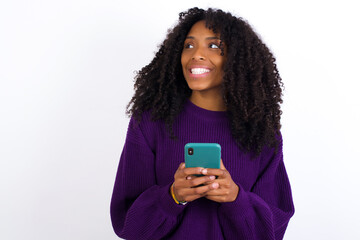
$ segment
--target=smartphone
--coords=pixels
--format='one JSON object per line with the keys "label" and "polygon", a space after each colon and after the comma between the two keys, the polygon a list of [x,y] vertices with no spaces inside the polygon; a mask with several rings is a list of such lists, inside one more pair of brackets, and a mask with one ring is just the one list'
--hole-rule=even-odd
{"label": "smartphone", "polygon": [[221,152],[221,146],[217,143],[187,143],[185,146],[185,167],[189,168],[192,167],[215,168],[220,168]]}

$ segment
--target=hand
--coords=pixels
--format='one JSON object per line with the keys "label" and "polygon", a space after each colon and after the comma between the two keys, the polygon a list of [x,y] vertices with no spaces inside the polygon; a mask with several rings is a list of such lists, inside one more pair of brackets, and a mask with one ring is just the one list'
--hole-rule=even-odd
{"label": "hand", "polygon": [[232,202],[236,200],[239,191],[239,187],[235,184],[231,177],[230,173],[228,172],[223,164],[222,159],[221,161],[221,165],[220,169],[204,169],[201,173],[204,175],[208,176],[212,176],[214,175],[219,177],[209,185],[212,185],[212,190],[208,191],[205,196],[208,199],[217,202]]}
{"label": "hand", "polygon": [[[207,174],[207,176],[194,177],[193,175],[198,174],[202,174],[202,171],[204,171],[204,168],[196,167],[198,168],[185,168],[185,164],[181,163],[174,176],[174,190],[175,198],[179,201],[183,201],[190,202],[195,200],[204,196],[211,190],[217,188],[210,184],[215,180],[215,175]],[[202,184],[204,186],[198,186]]]}

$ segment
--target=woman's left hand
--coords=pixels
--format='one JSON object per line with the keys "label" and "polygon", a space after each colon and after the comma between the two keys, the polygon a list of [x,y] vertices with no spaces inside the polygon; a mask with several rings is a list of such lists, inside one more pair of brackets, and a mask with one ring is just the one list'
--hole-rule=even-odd
{"label": "woman's left hand", "polygon": [[230,173],[228,172],[223,164],[222,159],[221,161],[221,165],[220,169],[203,169],[202,172],[203,175],[214,175],[219,177],[208,184],[213,184],[211,188],[216,188],[205,193],[207,194],[203,197],[205,197],[210,200],[217,202],[232,202],[236,200],[239,191],[239,187],[235,184],[231,177]]}

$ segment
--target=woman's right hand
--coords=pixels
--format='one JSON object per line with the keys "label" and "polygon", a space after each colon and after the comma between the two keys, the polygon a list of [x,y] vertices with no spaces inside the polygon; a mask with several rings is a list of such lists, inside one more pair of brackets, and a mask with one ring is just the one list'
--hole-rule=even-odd
{"label": "woman's right hand", "polygon": [[219,188],[219,183],[212,183],[213,180],[215,180],[215,176],[208,175],[206,176],[193,176],[196,174],[202,174],[203,168],[198,167],[196,168],[185,168],[185,163],[181,163],[174,175],[174,179],[173,188],[176,199],[180,202],[184,201],[189,202],[193,201],[206,195],[207,192],[211,190]]}

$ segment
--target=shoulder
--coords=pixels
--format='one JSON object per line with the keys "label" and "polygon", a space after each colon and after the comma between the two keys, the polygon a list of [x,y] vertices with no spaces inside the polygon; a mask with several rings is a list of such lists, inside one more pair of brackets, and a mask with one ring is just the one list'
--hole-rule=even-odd
{"label": "shoulder", "polygon": [[260,154],[260,162],[261,168],[264,168],[270,164],[278,163],[282,161],[283,161],[283,138],[281,133],[280,131],[274,136],[276,140],[276,146],[271,146],[267,145],[263,147],[263,149]]}
{"label": "shoulder", "polygon": [[146,145],[153,149],[155,148],[155,143],[158,136],[163,130],[164,126],[163,122],[159,120],[155,121],[152,119],[150,111],[143,112],[138,120],[135,116],[131,116],[128,127],[127,136],[127,140],[133,142],[143,145],[145,144]]}

